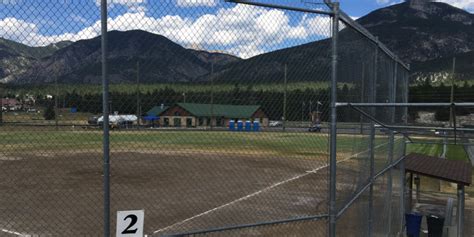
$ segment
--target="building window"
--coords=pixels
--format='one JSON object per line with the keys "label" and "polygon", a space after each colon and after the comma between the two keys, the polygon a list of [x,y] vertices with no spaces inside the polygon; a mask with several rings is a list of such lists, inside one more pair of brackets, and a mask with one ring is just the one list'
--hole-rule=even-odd
{"label": "building window", "polygon": [[177,127],[181,127],[181,118],[174,118],[174,126]]}
{"label": "building window", "polygon": [[193,127],[193,124],[192,123],[193,119],[191,118],[186,118],[186,127]]}
{"label": "building window", "polygon": [[216,119],[216,126],[220,127],[223,126],[224,121],[223,117],[219,117],[217,118]]}
{"label": "building window", "polygon": [[200,117],[199,119],[198,117],[198,126],[204,126],[204,118]]}

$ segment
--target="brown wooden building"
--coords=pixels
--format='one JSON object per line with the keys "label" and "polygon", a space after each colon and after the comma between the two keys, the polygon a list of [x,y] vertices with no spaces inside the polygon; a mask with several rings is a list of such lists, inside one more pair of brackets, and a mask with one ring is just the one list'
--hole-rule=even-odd
{"label": "brown wooden building", "polygon": [[261,108],[259,105],[233,105],[211,104],[181,103],[178,103],[168,108],[160,114],[160,125],[167,127],[196,127],[205,126],[224,127],[228,126],[230,120],[255,121],[259,121],[262,127],[268,126],[269,121],[268,117]]}

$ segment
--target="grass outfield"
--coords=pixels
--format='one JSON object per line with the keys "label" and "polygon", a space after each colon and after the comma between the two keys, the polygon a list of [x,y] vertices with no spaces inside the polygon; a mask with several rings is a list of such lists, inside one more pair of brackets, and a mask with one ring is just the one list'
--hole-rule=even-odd
{"label": "grass outfield", "polygon": [[[301,132],[271,132],[245,133],[222,131],[184,131],[149,130],[145,131],[112,131],[110,140],[112,151],[116,150],[123,151],[128,149],[139,150],[159,149],[177,151],[187,151],[255,153],[271,153],[279,155],[322,156],[327,156],[329,147],[329,136],[325,134]],[[76,151],[102,148],[102,131],[65,131],[43,130],[33,131],[17,130],[15,131],[0,131],[0,146],[6,151],[15,152],[24,151],[28,152],[69,151]],[[338,151],[344,153],[357,153],[357,149],[364,147],[367,141],[366,137],[355,135],[338,135]],[[415,152],[433,156],[440,156],[442,152],[442,145],[422,144],[408,144],[407,153]],[[447,159],[462,160],[468,160],[468,156],[461,145],[448,145]],[[388,141],[385,137],[377,137],[375,145],[383,144]]]}
{"label": "grass outfield", "polygon": [[[437,144],[408,144],[407,147],[407,154],[412,153],[418,153],[427,155],[432,156],[441,156],[441,155],[443,151],[443,145]],[[469,158],[462,145],[448,145],[447,147],[447,151],[446,155],[447,159],[452,160],[470,161],[469,160]]]}
{"label": "grass outfield", "polygon": [[[285,156],[318,157],[328,157],[329,141],[329,136],[325,134],[302,132],[274,132],[242,133],[222,131],[178,131],[148,130],[146,131],[113,131],[110,138],[112,151],[148,151],[152,150],[159,151],[188,152],[209,152],[267,154]],[[0,131],[0,146],[6,152],[53,152],[57,151],[68,152],[79,152],[83,150],[98,150],[102,148],[102,131],[46,131],[42,130],[34,131],[14,130],[16,131]],[[347,154],[361,152],[356,149],[366,149],[367,139],[356,135],[338,135],[338,151]],[[377,138],[376,145],[387,142],[387,138]]]}

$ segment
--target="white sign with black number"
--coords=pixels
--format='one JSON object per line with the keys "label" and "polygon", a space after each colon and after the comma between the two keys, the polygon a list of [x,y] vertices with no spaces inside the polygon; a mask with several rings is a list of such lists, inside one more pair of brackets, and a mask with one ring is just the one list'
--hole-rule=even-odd
{"label": "white sign with black number", "polygon": [[116,237],[143,237],[144,217],[144,210],[133,210],[129,211],[117,211],[117,220]]}

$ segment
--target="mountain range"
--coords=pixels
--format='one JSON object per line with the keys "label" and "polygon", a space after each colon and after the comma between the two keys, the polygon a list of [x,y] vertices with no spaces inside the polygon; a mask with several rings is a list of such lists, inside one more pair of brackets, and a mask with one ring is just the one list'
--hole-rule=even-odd
{"label": "mountain range", "polygon": [[[109,71],[111,82],[115,83],[135,81],[137,68],[140,67],[140,81],[144,83],[207,81],[213,64],[216,80],[239,81],[243,80],[264,81],[281,75],[285,62],[297,62],[287,72],[299,80],[314,80],[311,76],[328,73],[330,40],[323,40],[262,54],[245,60],[225,53],[188,49],[162,36],[139,30],[121,32],[117,31],[109,32]],[[451,70],[452,57],[457,56],[457,71],[463,75],[468,75],[474,71],[474,15],[466,11],[456,8],[444,3],[430,2],[415,6],[407,2],[377,10],[356,20],[404,61],[411,64],[413,74],[418,77],[442,73]],[[0,82],[16,84],[42,84],[57,81],[61,83],[101,83],[100,37],[74,42],[60,42],[42,47],[32,47],[9,40],[0,39]],[[341,52],[349,53],[359,45],[345,45],[341,39]],[[342,30],[341,38],[350,36]]]}

